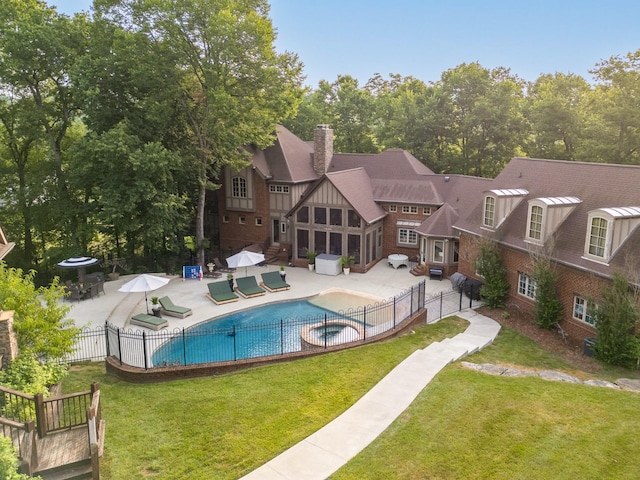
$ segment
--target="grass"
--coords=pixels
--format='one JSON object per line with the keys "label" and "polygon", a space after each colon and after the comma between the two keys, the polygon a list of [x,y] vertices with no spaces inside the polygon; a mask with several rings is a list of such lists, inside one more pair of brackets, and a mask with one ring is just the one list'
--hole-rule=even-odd
{"label": "grass", "polygon": [[[236,479],[261,465],[338,416],[413,351],[446,336],[452,336],[466,328],[466,322],[451,317],[394,340],[337,353],[223,376],[150,385],[125,384],[105,374],[103,364],[75,367],[63,385],[66,392],[84,390],[91,381],[101,382],[103,417],[108,421],[102,475],[106,480],[137,479]],[[333,479],[516,478],[637,478],[636,462],[640,449],[637,433],[640,428],[640,394],[579,385],[551,382],[536,378],[495,377],[468,370],[456,363],[445,368],[387,431],[335,475]],[[579,373],[512,330],[504,329],[494,344],[466,361],[502,363]]]}

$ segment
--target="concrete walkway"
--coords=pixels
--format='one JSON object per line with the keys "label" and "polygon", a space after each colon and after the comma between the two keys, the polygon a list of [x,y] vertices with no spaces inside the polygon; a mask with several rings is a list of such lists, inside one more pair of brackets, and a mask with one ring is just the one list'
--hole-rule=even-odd
{"label": "concrete walkway", "polygon": [[471,322],[466,331],[451,338],[436,342],[421,350],[416,351],[396,367],[371,390],[338,418],[261,467],[241,478],[247,480],[324,480],[335,472],[366,447],[388,427],[413,401],[438,372],[448,364],[491,344],[501,329],[498,323],[471,310],[456,313]]}

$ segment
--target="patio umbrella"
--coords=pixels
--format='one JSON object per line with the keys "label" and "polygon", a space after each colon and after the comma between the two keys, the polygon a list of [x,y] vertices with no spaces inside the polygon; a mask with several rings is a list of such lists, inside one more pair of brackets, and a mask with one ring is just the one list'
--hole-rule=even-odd
{"label": "patio umbrella", "polygon": [[245,267],[245,276],[247,276],[247,267],[255,265],[261,263],[265,261],[265,256],[261,253],[257,253],[245,250],[243,250],[238,253],[227,258],[227,265],[231,268]]}
{"label": "patio umbrella", "polygon": [[146,274],[142,274],[121,286],[118,291],[127,293],[134,292],[145,292],[145,303],[147,311],[147,315],[149,313],[147,299],[147,291],[153,291],[167,284],[171,280],[168,278],[155,276]]}
{"label": "patio umbrella", "polygon": [[90,257],[72,257],[58,263],[57,266],[63,268],[78,268],[78,274],[79,282],[83,282],[85,277],[86,267],[97,264],[99,261],[98,259]]}

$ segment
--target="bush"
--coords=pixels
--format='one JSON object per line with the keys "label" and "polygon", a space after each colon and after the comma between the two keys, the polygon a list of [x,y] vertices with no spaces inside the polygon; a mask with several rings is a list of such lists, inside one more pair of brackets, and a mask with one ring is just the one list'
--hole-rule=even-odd
{"label": "bush", "polygon": [[535,311],[535,321],[541,328],[551,329],[562,320],[563,312],[557,289],[557,274],[553,269],[550,263],[545,259],[540,259],[536,261],[532,278],[535,282],[536,286]]}
{"label": "bush", "polygon": [[602,300],[593,307],[595,323],[598,334],[595,349],[596,358],[608,364],[630,367],[637,366],[640,353],[640,340],[634,335],[639,318],[638,307],[630,290],[628,281],[621,274],[614,274],[612,285],[603,291]]}
{"label": "bush", "polygon": [[18,473],[18,459],[14,448],[10,439],[0,435],[0,477],[4,480],[24,480],[36,478],[41,478],[39,477],[30,477],[30,476]]}
{"label": "bush", "polygon": [[480,290],[480,296],[487,306],[491,308],[502,308],[504,307],[508,292],[510,286],[506,278],[506,270],[503,265],[497,245],[493,242],[489,240],[485,240],[481,243],[479,256],[474,260],[474,269],[483,277],[484,282]]}
{"label": "bush", "polygon": [[63,364],[51,363],[44,363],[40,362],[32,351],[24,350],[9,364],[5,370],[0,371],[0,383],[5,386],[31,395],[42,393],[47,396],[50,387],[61,381],[68,373],[67,366]]}

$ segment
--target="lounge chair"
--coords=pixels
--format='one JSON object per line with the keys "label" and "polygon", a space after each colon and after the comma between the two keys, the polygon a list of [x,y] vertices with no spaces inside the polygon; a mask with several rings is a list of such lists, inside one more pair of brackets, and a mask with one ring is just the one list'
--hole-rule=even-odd
{"label": "lounge chair", "polygon": [[160,297],[159,302],[161,306],[161,313],[179,318],[185,318],[193,313],[191,309],[184,307],[175,305],[168,296],[165,296],[161,298]]}
{"label": "lounge chair", "polygon": [[290,285],[285,282],[279,272],[275,271],[271,272],[261,273],[262,281],[259,285],[264,288],[270,292],[276,292],[290,289]]}
{"label": "lounge chair", "polygon": [[168,326],[167,320],[156,316],[144,313],[143,313],[132,316],[130,322],[132,325],[136,325],[148,328],[156,331]]}
{"label": "lounge chair", "polygon": [[258,296],[265,295],[265,290],[258,285],[255,276],[249,277],[236,278],[236,286],[235,291],[236,291],[245,298],[250,298]]}
{"label": "lounge chair", "polygon": [[205,296],[218,305],[238,301],[239,297],[235,294],[229,285],[228,281],[224,280],[225,281],[213,282],[207,284],[209,292]]}
{"label": "lounge chair", "polygon": [[235,272],[235,268],[233,268],[225,267],[217,257],[216,257],[212,260],[214,261],[215,269],[216,270],[220,272],[227,272],[227,273],[231,272]]}

